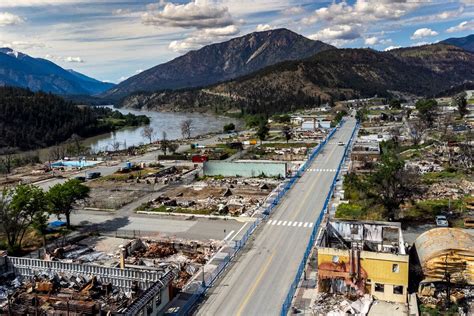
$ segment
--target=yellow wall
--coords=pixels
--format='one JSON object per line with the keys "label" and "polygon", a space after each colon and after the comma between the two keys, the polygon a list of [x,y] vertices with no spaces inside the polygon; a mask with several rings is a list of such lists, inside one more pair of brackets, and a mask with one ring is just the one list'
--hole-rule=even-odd
{"label": "yellow wall", "polygon": [[[361,259],[361,267],[366,271],[371,282],[371,293],[377,299],[404,303],[406,302],[408,281],[409,259],[408,255],[396,255],[392,254],[361,251],[360,255]],[[339,262],[349,262],[349,251],[330,248],[318,248],[318,265],[324,262],[333,262],[333,256],[339,256]],[[403,285],[403,295],[393,294],[393,286]],[[375,292],[375,283],[379,283],[384,284],[384,293]],[[399,273],[392,272],[392,264],[399,264]]]}

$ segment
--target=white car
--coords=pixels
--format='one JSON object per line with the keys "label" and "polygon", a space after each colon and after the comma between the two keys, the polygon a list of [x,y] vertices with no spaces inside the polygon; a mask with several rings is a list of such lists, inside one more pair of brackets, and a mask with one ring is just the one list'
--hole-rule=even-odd
{"label": "white car", "polygon": [[338,143],[339,146],[344,146],[345,145],[344,142],[340,141]]}
{"label": "white car", "polygon": [[449,225],[448,221],[445,215],[439,215],[435,217],[437,227],[448,227]]}

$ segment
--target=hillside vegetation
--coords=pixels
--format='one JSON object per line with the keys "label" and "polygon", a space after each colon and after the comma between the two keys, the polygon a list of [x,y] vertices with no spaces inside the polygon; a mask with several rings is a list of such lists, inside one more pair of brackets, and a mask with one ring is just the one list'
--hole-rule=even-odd
{"label": "hillside vegetation", "polygon": [[149,122],[147,117],[130,115],[125,116],[118,112],[107,108],[99,108],[79,107],[57,96],[40,92],[35,93],[21,88],[0,87],[0,151],[27,150],[53,145],[69,139],[74,133],[82,137],[86,137],[108,132],[127,125],[141,125]]}
{"label": "hillside vegetation", "polygon": [[389,96],[393,91],[421,95],[433,95],[457,85],[474,80],[474,54],[453,46],[437,44],[385,52],[381,52],[368,49],[335,49],[322,51],[305,60],[283,62],[263,69],[250,75],[202,89],[175,91],[162,91],[154,93],[136,94],[124,99],[122,106],[163,110],[202,110],[206,109],[217,112],[223,112],[236,109],[243,113],[259,113],[270,114],[289,111],[299,108],[312,107],[331,100],[342,100],[352,98],[378,96]]}

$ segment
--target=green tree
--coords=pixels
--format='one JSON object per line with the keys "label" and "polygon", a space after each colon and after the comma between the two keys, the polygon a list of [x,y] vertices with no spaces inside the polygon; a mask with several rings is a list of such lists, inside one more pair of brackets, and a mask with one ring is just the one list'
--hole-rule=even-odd
{"label": "green tree", "polygon": [[467,107],[467,100],[466,98],[467,96],[465,92],[462,92],[453,97],[452,101],[452,105],[457,107],[458,109],[458,111],[461,117],[462,118],[469,113],[469,111]]}
{"label": "green tree", "polygon": [[396,212],[404,201],[418,192],[419,185],[419,176],[417,172],[410,168],[405,168],[405,162],[400,157],[397,151],[394,147],[397,144],[391,143],[386,144],[382,144],[382,149],[383,153],[374,173],[371,176],[369,180],[372,188],[377,196],[381,204],[385,207],[388,217],[393,220],[396,216]]}
{"label": "green tree", "polygon": [[47,246],[46,245],[46,237],[48,224],[48,220],[49,218],[48,213],[44,212],[40,212],[35,214],[33,218],[32,225],[31,225],[43,239],[43,247]]}
{"label": "green tree", "polygon": [[236,128],[234,123],[230,123],[225,125],[224,125],[223,130],[226,134],[227,133],[234,131],[235,129]]}
{"label": "green tree", "polygon": [[256,134],[260,140],[261,143],[267,138],[269,133],[269,129],[268,125],[266,121],[261,121],[259,128]]}
{"label": "green tree", "polygon": [[176,153],[176,152],[178,149],[179,148],[179,144],[177,143],[169,143],[168,145],[168,149],[172,154]]}
{"label": "green tree", "polygon": [[48,202],[44,192],[39,188],[33,185],[19,185],[14,188],[9,190],[4,190],[0,198],[0,221],[3,229],[7,237],[7,242],[11,251],[15,252],[21,249],[22,242],[25,234],[34,221],[36,217],[44,215],[48,208]]}
{"label": "green tree", "polygon": [[284,126],[282,130],[282,133],[284,137],[284,139],[285,137],[287,144],[292,137],[292,135],[291,128],[288,126]]}
{"label": "green tree", "polygon": [[75,179],[71,179],[62,184],[57,184],[50,188],[47,194],[47,198],[51,204],[52,210],[53,213],[59,215],[64,214],[66,218],[67,227],[70,228],[70,216],[73,209],[73,205],[78,201],[84,199],[88,197],[90,189],[86,186],[82,184],[79,180]]}
{"label": "green tree", "polygon": [[400,100],[396,99],[391,99],[389,103],[389,107],[392,109],[401,109],[401,104]]}
{"label": "green tree", "polygon": [[419,113],[419,115],[420,119],[424,121],[428,127],[432,127],[436,117],[437,113],[437,104],[436,100],[432,99],[428,99],[426,100],[420,100],[416,102],[415,106]]}

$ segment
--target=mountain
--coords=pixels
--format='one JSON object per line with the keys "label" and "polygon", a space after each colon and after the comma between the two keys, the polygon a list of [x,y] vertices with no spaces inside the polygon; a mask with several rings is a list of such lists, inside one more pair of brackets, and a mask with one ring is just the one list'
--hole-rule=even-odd
{"label": "mountain", "polygon": [[290,111],[298,108],[311,107],[331,99],[337,100],[378,95],[387,97],[396,92],[424,96],[429,96],[466,82],[474,81],[474,54],[453,46],[442,44],[430,45],[400,49],[387,52],[381,52],[369,49],[336,49],[322,51],[304,60],[283,62],[263,69],[255,73],[233,80],[202,89],[197,89],[182,91],[167,91],[150,94],[139,94],[130,96],[124,100],[123,105],[127,107],[173,110],[197,110],[230,111],[235,108],[245,113],[274,113]]}
{"label": "mountain", "polygon": [[13,86],[27,88],[33,91],[41,91],[64,95],[93,95],[103,92],[108,89],[112,88],[114,84],[101,82],[76,72],[66,70],[50,61],[39,58],[34,58],[20,52],[15,51],[9,48],[0,48],[0,86]]}
{"label": "mountain", "polygon": [[459,47],[465,50],[472,52],[474,52],[474,34],[472,34],[465,37],[457,38],[451,38],[441,41],[441,43],[447,44]]}
{"label": "mountain", "polygon": [[168,62],[154,67],[126,80],[103,95],[107,97],[120,98],[137,91],[146,91],[150,92],[159,90],[195,87],[200,87],[231,79],[254,72],[267,66],[288,60],[294,60],[307,58],[320,51],[335,48],[320,41],[314,41],[286,29],[278,29],[253,33],[221,43],[209,45],[195,51],[191,51],[184,55]]}

